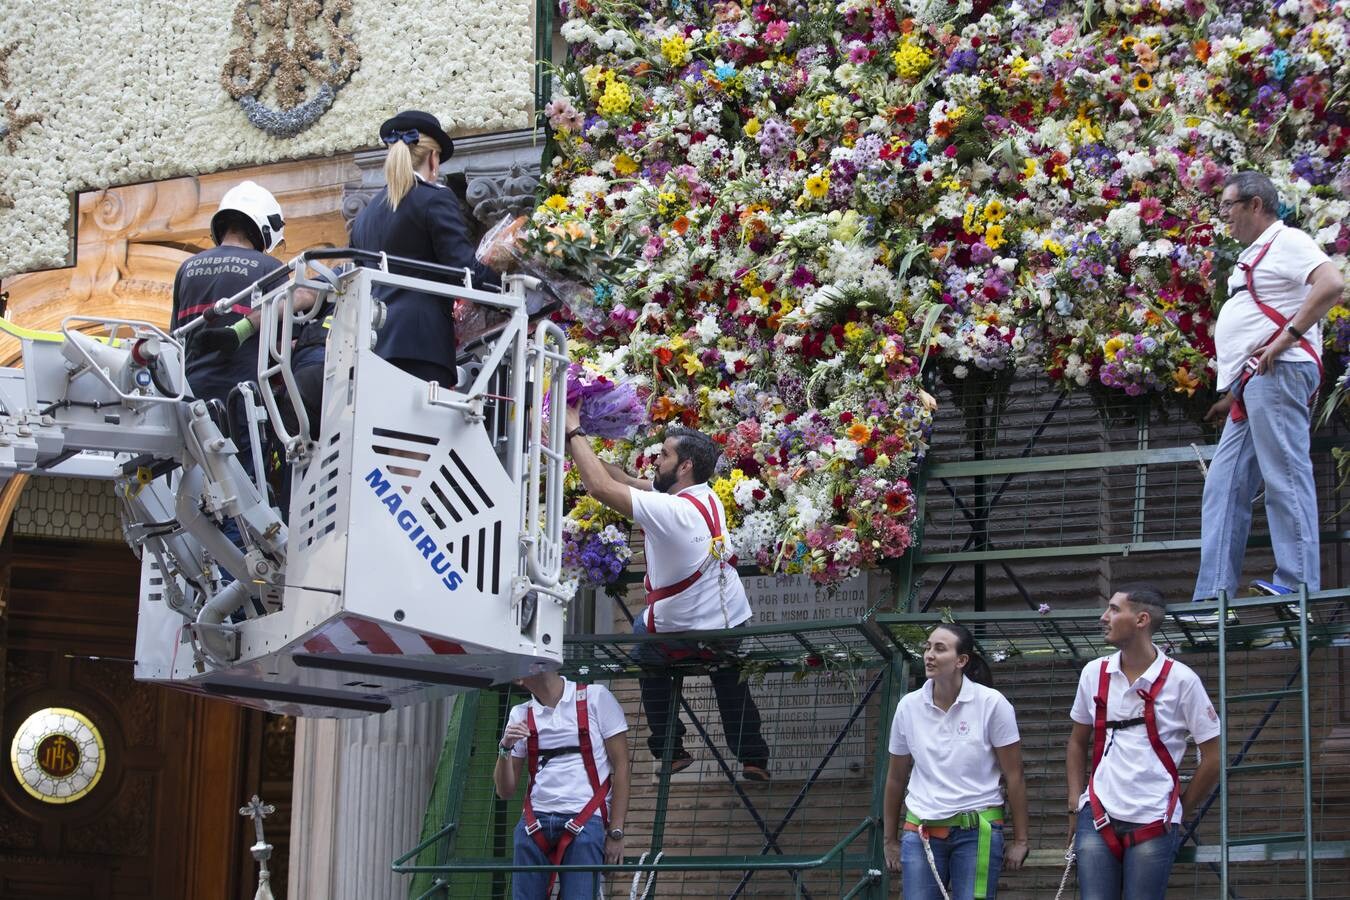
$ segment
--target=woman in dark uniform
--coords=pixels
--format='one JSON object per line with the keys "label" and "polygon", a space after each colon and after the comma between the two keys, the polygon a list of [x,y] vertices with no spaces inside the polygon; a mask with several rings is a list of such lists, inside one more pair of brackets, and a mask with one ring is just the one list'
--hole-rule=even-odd
{"label": "woman in dark uniform", "polygon": [[[384,169],[387,186],[356,216],[351,229],[352,247],[471,271],[475,286],[500,284],[497,274],[477,261],[468,216],[461,201],[454,192],[438,182],[439,166],[453,154],[453,144],[434,115],[409,109],[382,123],[379,137],[388,148]],[[387,319],[379,334],[375,352],[409,374],[450,387],[456,384],[453,300],[387,285],[377,288],[377,296],[387,304]],[[399,268],[391,263],[391,272],[426,278],[427,272]]]}

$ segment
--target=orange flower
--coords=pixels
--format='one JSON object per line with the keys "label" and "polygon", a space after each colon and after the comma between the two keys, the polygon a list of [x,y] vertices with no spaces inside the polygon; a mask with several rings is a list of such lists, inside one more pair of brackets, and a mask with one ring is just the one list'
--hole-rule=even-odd
{"label": "orange flower", "polygon": [[687,231],[690,225],[690,221],[687,216],[681,215],[672,223],[672,229],[677,234],[683,236]]}
{"label": "orange flower", "polygon": [[910,504],[909,496],[900,491],[890,491],[885,495],[884,500],[888,512],[894,513],[898,513],[902,512],[908,508]]}
{"label": "orange flower", "polygon": [[1187,367],[1183,366],[1174,371],[1173,375],[1174,383],[1174,391],[1178,393],[1184,393],[1188,396],[1193,396],[1201,384],[1200,379],[1192,375],[1189,371]]}
{"label": "orange flower", "polygon": [[1198,59],[1202,62],[1207,62],[1210,56],[1210,46],[1208,41],[1204,40],[1198,40],[1193,43],[1193,49]]}
{"label": "orange flower", "polygon": [[649,415],[654,422],[659,422],[666,421],[674,417],[679,411],[679,406],[672,402],[669,398],[662,396],[655,400],[651,405],[649,409]]}
{"label": "orange flower", "polygon": [[866,424],[859,422],[855,422],[847,429],[846,434],[849,439],[856,443],[861,445],[867,443],[870,439],[872,433],[870,428]]}

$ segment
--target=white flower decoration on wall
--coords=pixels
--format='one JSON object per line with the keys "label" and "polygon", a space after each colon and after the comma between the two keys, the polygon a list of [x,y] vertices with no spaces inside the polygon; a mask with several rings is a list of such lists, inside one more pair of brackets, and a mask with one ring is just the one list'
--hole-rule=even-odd
{"label": "white flower decoration on wall", "polygon": [[[331,106],[339,89],[346,84],[360,64],[361,56],[351,36],[352,0],[240,0],[232,18],[239,40],[225,62],[221,76],[222,88],[242,106],[251,124],[276,138],[290,138],[312,126]],[[274,96],[277,106],[270,106],[263,100],[265,93]]]}
{"label": "white flower decoration on wall", "polygon": [[[0,139],[0,193],[11,196],[14,208],[0,208],[0,276],[70,264],[72,194],[82,191],[378,147],[378,123],[404,108],[432,111],[452,135],[524,129],[533,122],[534,51],[533,0],[256,0],[252,3],[185,3],[180,0],[103,0],[94,4],[52,4],[46,0],[4,0],[0,23],[0,50],[17,43],[6,59],[12,88],[0,88],[0,99],[18,97],[17,115],[42,114],[42,124],[27,123],[11,154]],[[331,92],[332,97],[318,121],[286,138],[250,123],[261,112],[223,89],[224,64],[238,50],[245,63],[236,73],[248,84],[263,76],[253,100],[279,118]],[[267,17],[283,13],[284,51],[309,43],[318,57],[301,52],[290,62],[299,92],[288,95],[283,69],[268,53],[277,36]],[[234,19],[240,5],[257,36],[248,43]]]}

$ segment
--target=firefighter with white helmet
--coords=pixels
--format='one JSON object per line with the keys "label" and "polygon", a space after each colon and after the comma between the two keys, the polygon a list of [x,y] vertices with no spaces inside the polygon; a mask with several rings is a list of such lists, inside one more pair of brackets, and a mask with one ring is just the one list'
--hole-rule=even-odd
{"label": "firefighter with white helmet", "polygon": [[[278,260],[267,254],[283,240],[285,222],[280,207],[273,194],[254,182],[246,180],[227,191],[209,225],[215,246],[191,257],[181,264],[173,284],[172,326],[177,328],[199,317],[222,298],[234,296],[267,275],[276,274],[275,282],[262,284],[264,291],[276,286],[285,276],[286,270]],[[196,399],[226,401],[236,384],[255,381],[257,361],[256,344],[257,312],[250,318],[250,307],[242,302],[215,320],[211,327],[192,334],[186,348],[186,370],[189,391]],[[252,470],[247,435],[233,435],[245,468]]]}

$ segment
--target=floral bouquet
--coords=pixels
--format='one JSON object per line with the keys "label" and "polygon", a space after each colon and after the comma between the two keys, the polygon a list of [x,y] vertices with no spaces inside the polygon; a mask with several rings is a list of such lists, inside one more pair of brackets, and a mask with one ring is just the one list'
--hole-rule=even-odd
{"label": "floral bouquet", "polygon": [[567,381],[569,404],[578,405],[582,429],[589,435],[602,438],[632,440],[640,428],[648,423],[647,412],[631,382],[617,382],[573,362],[569,367]]}

